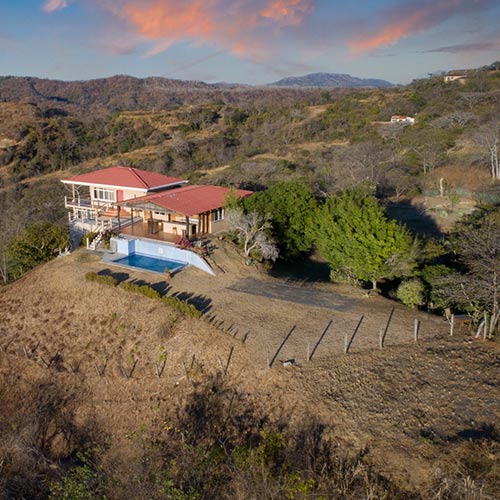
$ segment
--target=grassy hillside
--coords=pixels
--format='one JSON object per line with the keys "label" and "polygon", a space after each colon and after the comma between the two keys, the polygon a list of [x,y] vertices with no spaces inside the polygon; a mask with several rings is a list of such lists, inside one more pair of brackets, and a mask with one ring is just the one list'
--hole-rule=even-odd
{"label": "grassy hillside", "polygon": [[[85,272],[106,270],[93,255],[81,252],[42,266],[0,291],[0,386],[2,434],[0,448],[2,498],[46,498],[47,492],[78,491],[109,498],[166,498],[291,498],[359,498],[371,494],[372,498],[433,499],[494,498],[500,489],[498,436],[495,424],[498,420],[498,344],[470,340],[461,333],[450,339],[446,324],[416,312],[422,323],[419,345],[412,344],[413,314],[399,307],[384,350],[377,348],[375,324],[384,324],[393,305],[384,299],[362,299],[356,309],[339,312],[300,308],[309,321],[297,330],[303,344],[287,352],[296,358],[294,366],[267,368],[262,344],[276,348],[289,328],[297,307],[293,303],[245,296],[231,290],[231,283],[255,272],[237,262],[230,250],[221,248],[214,258],[229,271],[217,281],[194,270],[183,271],[168,283],[156,283],[157,290],[182,293],[210,305],[206,319],[187,319],[153,299],[130,296],[129,292],[85,280]],[[344,332],[355,324],[361,311],[375,327],[361,331],[350,354],[332,351],[331,341],[324,344],[313,361],[305,362],[305,335],[319,336],[328,317],[335,319],[330,339],[341,344]],[[229,322],[229,315],[244,321],[251,334],[243,343],[241,335],[207,320],[213,313]],[[142,280],[149,275],[116,273],[117,279]],[[245,310],[252,305],[261,312],[245,321]],[[318,325],[311,323],[314,311]],[[366,342],[373,332],[373,343]]]}

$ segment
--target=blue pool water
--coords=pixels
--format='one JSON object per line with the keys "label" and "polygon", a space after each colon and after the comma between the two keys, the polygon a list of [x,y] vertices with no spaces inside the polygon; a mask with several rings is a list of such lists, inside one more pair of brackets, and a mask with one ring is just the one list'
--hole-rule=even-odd
{"label": "blue pool water", "polygon": [[134,253],[112,262],[115,264],[138,268],[158,273],[164,274],[167,266],[170,272],[172,272],[179,270],[185,266],[185,263],[167,259],[162,259]]}

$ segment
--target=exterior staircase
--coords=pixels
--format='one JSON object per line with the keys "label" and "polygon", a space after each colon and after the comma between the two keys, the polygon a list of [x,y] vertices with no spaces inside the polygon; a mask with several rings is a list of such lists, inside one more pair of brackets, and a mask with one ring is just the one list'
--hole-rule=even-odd
{"label": "exterior staircase", "polygon": [[102,242],[106,229],[104,226],[100,226],[94,239],[89,243],[87,239],[87,249],[95,251],[101,242]]}

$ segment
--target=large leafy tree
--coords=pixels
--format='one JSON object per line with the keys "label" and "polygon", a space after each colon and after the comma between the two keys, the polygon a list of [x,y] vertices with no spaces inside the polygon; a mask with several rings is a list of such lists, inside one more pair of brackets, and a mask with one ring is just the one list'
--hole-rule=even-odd
{"label": "large leafy tree", "polygon": [[22,274],[38,264],[45,262],[57,255],[59,251],[68,246],[69,242],[69,236],[67,230],[47,222],[38,222],[28,226],[10,241],[8,247],[8,254],[11,259],[15,263],[16,275]]}
{"label": "large leafy tree", "polygon": [[310,187],[300,182],[294,181],[277,183],[265,191],[257,193],[243,201],[244,212],[258,212],[262,217],[271,219],[271,229],[272,237],[278,244],[281,258],[288,260],[294,258],[311,249],[313,242],[307,229],[308,221],[317,208],[317,202]]}
{"label": "large leafy tree", "polygon": [[387,219],[382,208],[374,198],[353,192],[346,192],[342,196],[331,196],[319,210],[316,222],[312,227],[318,249],[329,263],[332,270],[332,278],[347,277],[358,281],[371,282],[374,290],[381,279],[390,279],[411,274],[415,264],[416,244],[408,231],[394,221]]}

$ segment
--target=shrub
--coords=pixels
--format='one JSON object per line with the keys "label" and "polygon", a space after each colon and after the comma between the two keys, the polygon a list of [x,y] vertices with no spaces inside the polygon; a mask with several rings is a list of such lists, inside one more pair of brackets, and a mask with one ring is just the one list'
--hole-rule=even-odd
{"label": "shrub", "polygon": [[426,287],[426,297],[429,309],[439,309],[444,310],[445,308],[450,306],[450,302],[446,298],[444,293],[443,295],[443,288],[447,286],[447,279],[453,271],[445,265],[439,264],[437,265],[430,265],[423,268],[421,272],[421,277]]}
{"label": "shrub", "polygon": [[161,299],[160,293],[152,288],[151,286],[147,285],[139,285],[135,283],[127,282],[122,282],[119,286],[123,289],[130,292],[143,295],[148,298],[157,299]]}
{"label": "shrub", "polygon": [[194,305],[189,303],[186,301],[174,296],[162,297],[162,302],[166,305],[174,309],[184,315],[190,317],[199,318],[201,317],[201,313]]}
{"label": "shrub", "polygon": [[91,232],[87,233],[82,237],[81,246],[86,247],[89,245],[90,245],[97,235],[97,233],[95,232]]}
{"label": "shrub", "polygon": [[111,286],[117,286],[118,282],[113,276],[107,275],[101,275],[97,273],[93,272],[90,272],[86,273],[85,277],[87,281],[95,282],[101,284]]}
{"label": "shrub", "polygon": [[399,286],[397,290],[397,297],[402,303],[408,307],[413,308],[423,304],[425,300],[424,291],[425,293],[425,287],[420,279],[415,278],[407,281],[402,282]]}

